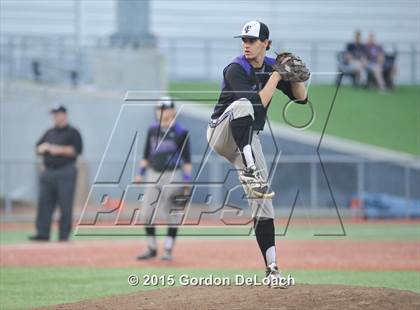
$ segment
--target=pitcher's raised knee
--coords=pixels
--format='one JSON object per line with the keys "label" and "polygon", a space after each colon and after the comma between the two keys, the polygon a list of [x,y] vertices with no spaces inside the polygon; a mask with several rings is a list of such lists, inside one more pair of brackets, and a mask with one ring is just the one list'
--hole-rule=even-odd
{"label": "pitcher's raised knee", "polygon": [[250,115],[254,120],[254,109],[251,102],[246,98],[240,98],[232,103],[230,106],[233,112],[233,117],[234,119],[247,116]]}

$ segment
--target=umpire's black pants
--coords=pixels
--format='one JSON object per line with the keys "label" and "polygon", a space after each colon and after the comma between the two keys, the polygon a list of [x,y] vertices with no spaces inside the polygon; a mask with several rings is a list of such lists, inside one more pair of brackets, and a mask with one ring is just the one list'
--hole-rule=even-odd
{"label": "umpire's black pants", "polygon": [[38,205],[38,210],[36,220],[37,235],[43,237],[49,238],[52,218],[56,205],[58,204],[60,208],[59,235],[59,240],[67,240],[71,231],[72,223],[72,213],[77,172],[77,168],[72,164],[71,164],[55,169],[47,169],[40,174],[40,187]]}

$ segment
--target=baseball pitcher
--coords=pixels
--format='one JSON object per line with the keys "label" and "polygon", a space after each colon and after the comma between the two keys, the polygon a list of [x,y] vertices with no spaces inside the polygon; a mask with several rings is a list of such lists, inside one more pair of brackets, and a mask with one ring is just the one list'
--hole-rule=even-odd
{"label": "baseball pitcher", "polygon": [[269,29],[264,23],[257,21],[250,21],[243,26],[242,33],[236,38],[241,38],[243,54],[233,59],[223,70],[223,77],[222,90],[207,130],[207,140],[212,149],[232,163],[239,172],[239,178],[247,194],[249,204],[252,209],[256,238],[266,265],[266,276],[270,279],[271,287],[286,288],[278,281],[281,276],[277,266],[275,244],[274,211],[271,199],[274,195],[267,180],[268,176],[267,167],[260,141],[257,134],[264,129],[267,111],[274,93],[278,88],[291,100],[297,103],[307,104],[307,92],[303,82],[309,79],[310,73],[301,59],[290,53],[278,54],[276,59],[264,56],[270,48]]}

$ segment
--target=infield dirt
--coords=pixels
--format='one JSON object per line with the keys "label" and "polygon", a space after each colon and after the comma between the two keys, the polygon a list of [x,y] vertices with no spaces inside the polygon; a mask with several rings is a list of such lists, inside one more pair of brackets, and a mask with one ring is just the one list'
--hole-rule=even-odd
{"label": "infield dirt", "polygon": [[64,310],[77,309],[211,309],[335,309],[381,309],[385,310],[398,309],[420,309],[420,294],[407,291],[384,288],[375,288],[335,285],[296,285],[286,289],[272,289],[267,287],[241,286],[197,287],[183,287],[159,289],[144,292],[140,292],[72,303],[52,306],[38,309],[60,309]]}

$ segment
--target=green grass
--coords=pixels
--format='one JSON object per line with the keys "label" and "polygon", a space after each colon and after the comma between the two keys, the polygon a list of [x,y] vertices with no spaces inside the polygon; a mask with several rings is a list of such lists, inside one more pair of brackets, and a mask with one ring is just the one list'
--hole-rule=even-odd
{"label": "green grass", "polygon": [[[204,270],[184,269],[155,268],[145,269],[123,268],[21,268],[8,267],[1,269],[0,301],[2,309],[19,309],[79,301],[80,300],[89,299],[156,288],[158,287],[145,287],[140,285],[136,287],[128,286],[127,277],[132,274],[139,276],[157,274],[173,274],[176,280],[182,274],[187,274],[191,276],[205,276],[209,275],[232,278],[238,274],[249,276],[257,275],[260,280],[263,276],[263,271],[259,269],[237,270],[214,270],[208,269]],[[295,279],[296,283],[323,284],[338,284],[396,288],[420,292],[420,272],[385,272],[301,270],[285,270],[284,275],[291,274]]]}
{"label": "green grass", "polygon": [[[368,240],[413,241],[420,241],[420,225],[416,223],[408,224],[371,224],[367,223],[359,224],[345,224],[346,236],[341,236],[342,230],[337,221],[337,225],[297,225],[292,222],[286,232],[285,226],[276,226],[277,239],[284,240],[311,240],[315,239],[320,240]],[[249,227],[245,228],[236,227],[232,228],[222,226],[211,228],[196,228],[192,227],[188,228],[182,227],[179,232],[180,238],[192,239],[227,239],[231,238],[238,239],[249,239]],[[125,228],[84,228],[79,231],[84,235],[76,236],[72,240],[138,240],[144,238],[138,234],[144,234],[143,228],[139,227],[129,227]],[[0,244],[14,244],[28,242],[28,237],[32,231],[4,231],[0,233]],[[166,228],[157,228],[157,234],[163,236],[166,234]],[[340,236],[313,236],[318,234],[337,234]],[[57,232],[53,231],[52,240],[57,240]],[[101,236],[89,236],[90,233],[97,234]],[[228,236],[236,233],[238,236]],[[192,235],[196,232],[196,236]]]}
{"label": "green grass", "polygon": [[[76,301],[126,293],[156,288],[142,286],[132,287],[127,284],[127,275],[134,274],[140,276],[147,274],[173,274],[177,280],[180,274],[187,274],[193,276],[204,276],[208,275],[233,277],[237,274],[248,276],[257,275],[260,280],[264,272],[260,269],[246,269],[242,270],[228,269],[202,269],[198,270],[179,268],[152,268],[148,269],[138,268],[72,268],[66,267],[56,268],[4,267],[0,269],[0,309],[16,309],[72,302]],[[376,287],[385,287],[409,290],[420,293],[420,272],[353,271],[309,270],[285,270],[286,275],[290,273],[295,279],[297,283],[357,285]],[[327,240],[344,238],[346,240],[378,240],[415,241],[420,240],[420,225],[416,223],[404,224],[373,224],[367,223],[346,225],[347,237],[314,237],[313,233],[328,233],[339,232],[338,225],[309,225],[296,224],[292,222],[285,237],[279,236],[281,240]],[[27,242],[27,236],[32,232],[26,231],[2,231],[0,235],[1,244],[9,244]],[[136,236],[75,237],[76,240],[107,240],[111,239],[122,240],[130,239],[137,240],[144,238]],[[221,238],[232,239],[231,237],[180,237],[186,240],[191,238],[212,239]],[[219,232],[225,231],[229,228],[218,227]],[[284,227],[277,227],[277,232],[281,232]],[[237,237],[233,239],[243,238],[254,239],[253,237]],[[54,238],[57,236],[54,230]]]}
{"label": "green grass", "polygon": [[[383,94],[372,90],[356,90],[348,86],[342,86],[339,91],[326,128],[326,133],[332,135],[378,146],[411,154],[420,155],[420,88],[416,86],[400,86],[392,93]],[[311,118],[312,113],[309,105],[290,105],[285,109],[287,99],[281,92],[276,92],[269,110],[269,119],[283,123],[287,121],[296,126],[306,125]],[[305,129],[317,132],[322,132],[330,109],[335,91],[335,87],[324,85],[314,85],[309,87],[309,97],[315,112],[314,121]],[[202,102],[213,106],[218,97],[219,84],[213,83],[172,83],[169,88],[170,94],[175,97],[191,99],[215,99],[210,102]],[[214,93],[187,93],[191,91],[214,91]]]}

